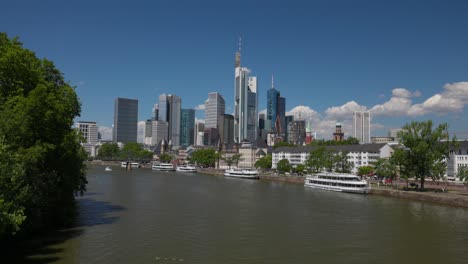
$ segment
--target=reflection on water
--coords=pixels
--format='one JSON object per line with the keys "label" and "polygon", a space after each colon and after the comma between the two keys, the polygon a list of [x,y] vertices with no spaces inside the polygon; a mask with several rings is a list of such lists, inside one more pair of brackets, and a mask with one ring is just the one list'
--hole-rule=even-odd
{"label": "reflection on water", "polygon": [[306,188],[300,185],[238,179],[202,175],[161,172],[140,169],[129,172],[116,168],[111,172],[104,172],[104,167],[96,167],[89,171],[88,193],[79,200],[80,216],[74,229],[63,231],[62,239],[54,239],[54,234],[40,247],[31,246],[29,251],[25,251],[19,260],[28,260],[32,263],[176,263],[311,263],[468,263],[468,256],[464,251],[464,245],[468,244],[468,210],[384,197],[338,193]]}

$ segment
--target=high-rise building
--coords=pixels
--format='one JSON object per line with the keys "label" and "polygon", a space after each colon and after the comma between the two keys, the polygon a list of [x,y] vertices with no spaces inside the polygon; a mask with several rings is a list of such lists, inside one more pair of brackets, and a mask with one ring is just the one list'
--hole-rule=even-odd
{"label": "high-rise building", "polygon": [[225,101],[222,95],[216,92],[213,92],[208,94],[208,98],[205,102],[205,129],[211,128],[215,128],[218,129],[218,124],[221,117],[225,112]]}
{"label": "high-rise building", "polygon": [[96,122],[84,121],[79,121],[76,123],[76,127],[80,133],[83,137],[83,142],[81,143],[95,145],[98,143],[98,128],[96,124]]}
{"label": "high-rise building", "polygon": [[195,125],[195,130],[194,141],[195,145],[203,145],[204,139],[203,141],[205,126],[204,122],[198,121]]}
{"label": "high-rise building", "polygon": [[186,147],[194,144],[195,121],[195,110],[193,109],[181,109],[181,120],[180,125],[181,123],[180,132],[180,145]]}
{"label": "high-rise building", "polygon": [[167,141],[169,136],[168,137],[169,126],[168,122],[163,121],[159,120],[155,120],[157,121],[152,121],[152,130],[151,145],[154,146],[158,145],[162,140],[163,140]]}
{"label": "high-rise building", "polygon": [[158,104],[154,104],[154,106],[152,110],[152,121],[155,121],[159,119],[159,106]]}
{"label": "high-rise building", "polygon": [[287,115],[289,116],[285,116],[285,125],[286,129],[285,130],[285,134],[284,139],[287,140],[288,140],[288,135],[289,125],[293,120],[294,122],[294,116],[292,115]]}
{"label": "high-rise building", "polygon": [[152,135],[152,119],[147,119],[145,122],[145,131],[144,140],[144,144],[149,145],[151,145]]}
{"label": "high-rise building", "polygon": [[303,145],[305,141],[306,136],[305,121],[303,120],[297,120],[290,122],[288,125],[288,142],[297,145]]}
{"label": "high-rise building", "polygon": [[280,92],[274,88],[273,75],[272,77],[272,87],[267,92],[267,114],[265,124],[266,122],[266,128],[269,132],[273,132],[279,135],[283,136],[286,134],[285,113],[285,106],[286,102],[285,98],[280,96]]}
{"label": "high-rise building", "polygon": [[255,142],[257,134],[258,89],[257,77],[250,76],[250,70],[244,67],[241,67],[240,58],[241,58],[240,49],[236,52],[235,63],[235,79],[234,114],[234,122],[235,130],[234,135],[236,144],[246,139],[251,142]]}
{"label": "high-rise building", "polygon": [[180,130],[181,108],[181,98],[175,95],[170,95],[163,94],[159,96],[159,120],[164,121],[168,123],[168,141],[172,141],[171,142],[173,146],[180,146]]}
{"label": "high-rise building", "polygon": [[368,111],[357,111],[353,113],[353,127],[354,137],[358,139],[360,143],[371,143],[370,132],[370,112]]}
{"label": "high-rise building", "polygon": [[132,99],[120,98],[116,98],[115,101],[114,114],[113,137],[113,141],[116,142],[128,143],[129,142],[137,142],[138,110],[138,100]]}
{"label": "high-rise building", "polygon": [[223,114],[220,120],[218,125],[219,129],[219,132],[221,143],[224,149],[231,149],[234,142],[234,116],[232,115],[227,114]]}

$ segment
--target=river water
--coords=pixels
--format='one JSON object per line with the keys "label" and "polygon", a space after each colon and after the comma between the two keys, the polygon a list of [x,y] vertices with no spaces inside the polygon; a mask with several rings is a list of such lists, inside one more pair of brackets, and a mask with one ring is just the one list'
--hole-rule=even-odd
{"label": "river water", "polygon": [[414,201],[369,195],[346,194],[306,188],[301,185],[227,178],[197,174],[181,174],[173,172],[158,172],[147,169],[138,169],[128,172],[116,167],[110,172],[105,172],[103,167],[91,167],[88,173],[88,192],[78,200],[80,213],[76,228],[62,231],[59,240],[56,235],[41,244],[40,250],[33,251],[24,259],[36,263],[201,263],[205,264],[282,263],[468,263],[468,210]]}

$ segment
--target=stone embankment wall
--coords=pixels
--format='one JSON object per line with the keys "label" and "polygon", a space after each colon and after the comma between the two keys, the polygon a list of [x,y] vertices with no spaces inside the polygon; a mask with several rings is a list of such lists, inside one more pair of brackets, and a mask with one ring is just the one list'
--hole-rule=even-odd
{"label": "stone embankment wall", "polygon": [[284,182],[300,184],[304,184],[305,177],[295,176],[284,176],[266,175],[260,175],[260,179],[263,180],[273,181],[280,182]]}

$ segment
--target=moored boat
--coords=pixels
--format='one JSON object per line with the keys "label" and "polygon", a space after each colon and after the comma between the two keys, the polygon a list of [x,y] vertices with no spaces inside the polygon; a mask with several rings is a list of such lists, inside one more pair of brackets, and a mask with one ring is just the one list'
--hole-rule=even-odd
{"label": "moored boat", "polygon": [[184,165],[182,166],[177,166],[176,171],[178,172],[193,173],[197,172],[196,169],[196,167],[192,166]]}
{"label": "moored boat", "polygon": [[332,173],[316,173],[318,174],[310,175],[306,176],[305,182],[304,186],[321,189],[341,192],[360,193],[364,194],[369,192],[369,185],[367,181],[362,179],[358,176],[350,174]]}
{"label": "moored boat", "polygon": [[157,164],[153,164],[152,167],[153,170],[164,171],[175,171],[175,170],[174,166],[170,163],[155,163]]}
{"label": "moored boat", "polygon": [[224,176],[229,177],[245,178],[250,179],[258,179],[259,177],[258,171],[257,170],[247,169],[229,169],[225,171]]}
{"label": "moored boat", "polygon": [[112,168],[109,166],[108,165],[105,169],[105,171],[112,171]]}
{"label": "moored boat", "polygon": [[132,162],[131,165],[132,168],[139,168],[142,166],[140,164],[136,162]]}

